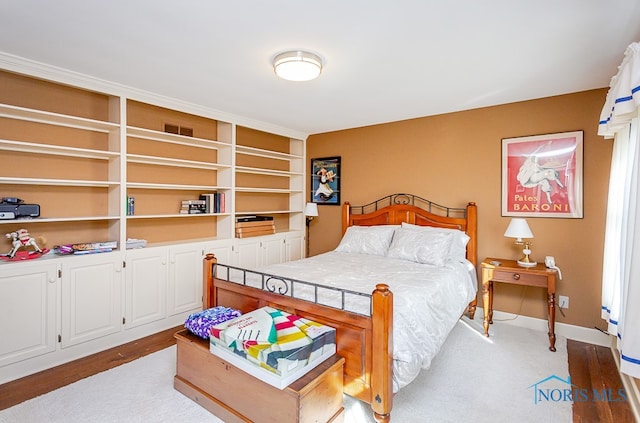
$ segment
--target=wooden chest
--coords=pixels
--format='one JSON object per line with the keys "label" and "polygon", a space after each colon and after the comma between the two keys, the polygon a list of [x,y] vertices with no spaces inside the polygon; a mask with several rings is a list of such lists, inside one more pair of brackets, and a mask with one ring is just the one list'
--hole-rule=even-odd
{"label": "wooden chest", "polygon": [[177,342],[177,367],[174,382],[174,388],[193,400],[227,423],[236,422],[323,422],[342,423],[344,418],[343,399],[343,371],[344,359],[335,355],[325,361],[286,388],[281,390],[266,383],[237,368],[209,351],[209,342],[183,329],[175,335]]}

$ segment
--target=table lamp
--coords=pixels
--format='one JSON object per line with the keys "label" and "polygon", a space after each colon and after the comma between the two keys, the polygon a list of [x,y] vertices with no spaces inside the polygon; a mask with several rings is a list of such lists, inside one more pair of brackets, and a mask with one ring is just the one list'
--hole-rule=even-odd
{"label": "table lamp", "polygon": [[513,218],[510,223],[504,234],[505,237],[516,238],[515,245],[524,245],[523,252],[523,257],[517,261],[518,265],[525,267],[533,267],[538,264],[530,258],[531,251],[530,246],[531,245],[529,241],[523,241],[523,238],[532,238],[534,237],[525,219],[523,218]]}

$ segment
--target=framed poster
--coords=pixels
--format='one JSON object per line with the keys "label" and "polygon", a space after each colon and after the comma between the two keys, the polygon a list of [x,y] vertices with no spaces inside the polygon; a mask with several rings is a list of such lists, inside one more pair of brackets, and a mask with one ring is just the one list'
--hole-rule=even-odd
{"label": "framed poster", "polygon": [[583,131],[502,139],[502,216],[527,217],[583,218]]}
{"label": "framed poster", "polygon": [[311,160],[311,201],[318,204],[336,205],[340,205],[340,165],[341,157],[329,157],[327,158],[316,158]]}

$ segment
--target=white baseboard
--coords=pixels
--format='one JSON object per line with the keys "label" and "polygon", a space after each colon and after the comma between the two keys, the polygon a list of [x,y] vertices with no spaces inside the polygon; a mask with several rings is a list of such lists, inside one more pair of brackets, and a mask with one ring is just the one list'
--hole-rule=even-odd
{"label": "white baseboard", "polygon": [[[612,345],[611,336],[603,333],[598,330],[579,326],[556,322],[555,327],[555,333],[564,337],[578,341],[608,347]],[[548,320],[536,318],[498,311],[494,311],[493,316],[493,320],[516,326],[523,327],[544,332],[548,332]],[[474,319],[482,324],[483,318],[483,309],[478,306]]]}

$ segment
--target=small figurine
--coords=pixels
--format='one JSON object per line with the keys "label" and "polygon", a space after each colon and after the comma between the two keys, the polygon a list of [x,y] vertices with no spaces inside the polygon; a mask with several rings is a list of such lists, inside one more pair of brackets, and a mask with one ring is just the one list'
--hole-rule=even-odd
{"label": "small figurine", "polygon": [[41,249],[37,244],[35,238],[32,238],[29,233],[26,229],[20,229],[16,231],[6,234],[6,237],[12,239],[13,249],[7,254],[9,258],[14,258],[18,250],[23,247],[31,246],[39,253],[44,253]]}

